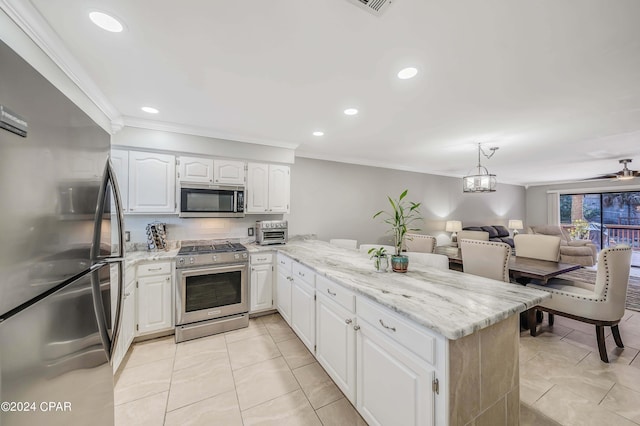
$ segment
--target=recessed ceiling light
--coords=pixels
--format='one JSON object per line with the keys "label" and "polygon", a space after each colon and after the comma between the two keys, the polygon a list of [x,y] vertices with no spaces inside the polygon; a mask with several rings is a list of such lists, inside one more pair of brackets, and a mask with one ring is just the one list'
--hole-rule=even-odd
{"label": "recessed ceiling light", "polygon": [[358,110],[354,108],[349,108],[344,110],[344,114],[349,115],[354,115],[358,114]]}
{"label": "recessed ceiling light", "polygon": [[103,29],[110,32],[122,32],[124,28],[121,22],[112,16],[102,12],[97,11],[93,11],[89,13],[90,19],[94,24]]}
{"label": "recessed ceiling light", "polygon": [[151,114],[155,114],[159,113],[159,110],[155,108],[146,106],[141,108],[142,110],[143,111]]}
{"label": "recessed ceiling light", "polygon": [[409,68],[405,68],[398,72],[397,76],[401,79],[409,79],[414,77],[417,75],[418,71],[416,68],[412,67],[407,67]]}
{"label": "recessed ceiling light", "polygon": [[313,134],[315,136],[323,136],[324,134],[324,132],[322,131],[314,131]]}

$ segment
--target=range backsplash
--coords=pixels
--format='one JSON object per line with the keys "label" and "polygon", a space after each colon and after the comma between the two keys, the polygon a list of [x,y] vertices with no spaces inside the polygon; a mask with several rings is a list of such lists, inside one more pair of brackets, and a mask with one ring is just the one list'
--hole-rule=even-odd
{"label": "range backsplash", "polygon": [[125,231],[130,231],[130,243],[147,243],[146,226],[150,223],[157,221],[167,224],[167,240],[197,240],[220,239],[241,239],[249,237],[247,231],[249,227],[255,228],[255,222],[259,220],[267,220],[282,219],[284,215],[251,215],[240,218],[182,218],[172,215],[125,215]]}

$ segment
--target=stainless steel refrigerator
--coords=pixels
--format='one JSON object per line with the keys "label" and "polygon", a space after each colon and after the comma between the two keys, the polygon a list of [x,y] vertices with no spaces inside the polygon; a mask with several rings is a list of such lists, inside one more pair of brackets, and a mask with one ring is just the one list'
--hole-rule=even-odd
{"label": "stainless steel refrigerator", "polygon": [[123,271],[123,239],[121,206],[114,173],[109,164],[110,136],[71,101],[2,41],[0,41],[0,403],[0,425],[112,425],[114,420],[113,374],[110,362],[114,351],[120,317]]}

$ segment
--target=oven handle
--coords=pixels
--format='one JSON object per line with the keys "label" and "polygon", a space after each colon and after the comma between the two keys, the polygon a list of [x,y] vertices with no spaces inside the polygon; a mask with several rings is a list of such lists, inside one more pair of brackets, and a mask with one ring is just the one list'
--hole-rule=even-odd
{"label": "oven handle", "polygon": [[242,270],[246,271],[248,268],[248,263],[243,263],[241,264],[231,264],[220,266],[209,267],[192,269],[190,268],[178,269],[178,272],[181,277],[186,277],[202,275],[220,273],[236,271]]}

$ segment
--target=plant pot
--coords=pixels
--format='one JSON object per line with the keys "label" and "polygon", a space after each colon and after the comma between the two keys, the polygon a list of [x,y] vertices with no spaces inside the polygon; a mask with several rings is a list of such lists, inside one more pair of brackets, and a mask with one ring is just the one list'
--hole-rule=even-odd
{"label": "plant pot", "polygon": [[387,255],[383,255],[385,256],[375,257],[373,258],[374,262],[374,266],[376,270],[376,272],[386,272],[388,268],[388,259]]}
{"label": "plant pot", "polygon": [[408,265],[409,261],[408,257],[404,255],[392,255],[391,260],[392,270],[395,272],[399,272],[403,273],[407,272]]}

